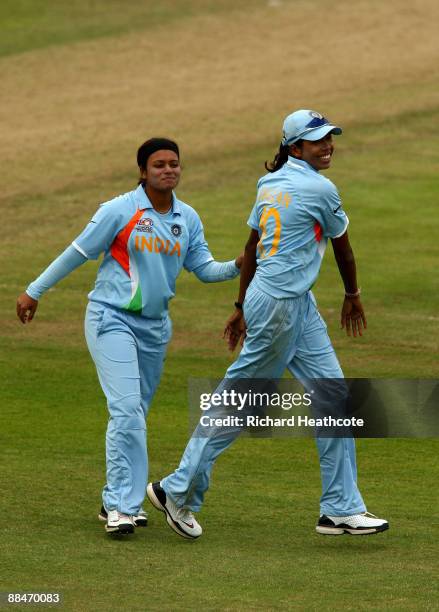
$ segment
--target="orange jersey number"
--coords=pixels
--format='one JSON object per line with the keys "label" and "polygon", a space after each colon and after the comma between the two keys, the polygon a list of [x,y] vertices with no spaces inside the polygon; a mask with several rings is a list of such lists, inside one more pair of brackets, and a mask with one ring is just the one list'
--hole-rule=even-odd
{"label": "orange jersey number", "polygon": [[[271,257],[277,252],[279,244],[281,231],[281,224],[280,215],[277,209],[273,208],[265,207],[260,219],[259,226],[262,231],[257,247],[259,251],[260,258]],[[270,249],[267,254],[263,242],[267,235],[267,223],[270,217],[273,217],[275,223],[273,241]]]}

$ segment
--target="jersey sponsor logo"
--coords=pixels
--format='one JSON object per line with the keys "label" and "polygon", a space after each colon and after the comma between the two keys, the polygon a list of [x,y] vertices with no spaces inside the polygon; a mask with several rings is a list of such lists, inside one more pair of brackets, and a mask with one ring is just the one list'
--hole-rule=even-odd
{"label": "jersey sponsor logo", "polygon": [[179,241],[177,241],[173,244],[171,244],[170,240],[163,240],[158,237],[153,238],[152,236],[148,237],[136,235],[135,238],[135,251],[154,253],[162,253],[171,256],[175,255],[180,258],[181,254],[181,247]]}
{"label": "jersey sponsor logo", "polygon": [[174,224],[173,226],[172,224],[171,230],[172,234],[177,237],[181,235],[182,233],[182,229],[180,225],[176,224]]}
{"label": "jersey sponsor logo", "polygon": [[336,213],[341,207],[341,203],[339,206],[334,209],[333,208],[333,213]]}
{"label": "jersey sponsor logo", "polygon": [[140,231],[141,232],[146,232],[151,233],[153,228],[153,220],[150,218],[144,218],[139,220],[136,226],[136,230]]}

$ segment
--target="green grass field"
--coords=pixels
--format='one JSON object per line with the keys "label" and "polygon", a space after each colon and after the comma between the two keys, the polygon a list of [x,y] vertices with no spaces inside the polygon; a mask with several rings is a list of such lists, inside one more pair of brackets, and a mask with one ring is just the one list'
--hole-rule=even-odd
{"label": "green grass field", "polygon": [[[96,271],[94,262],[82,267],[42,298],[35,322],[24,328],[15,317],[15,297],[81,230],[100,202],[136,184],[135,150],[141,142],[155,133],[177,138],[182,150],[184,170],[178,195],[199,210],[211,249],[218,260],[232,258],[241,250],[248,232],[246,223],[264,161],[273,157],[284,115],[299,107],[315,107],[345,127],[329,176],[338,185],[347,211],[369,325],[366,336],[356,342],[345,337],[337,325],[343,290],[329,247],[315,293],[347,377],[438,378],[438,248],[439,90],[435,2],[359,0],[354,7],[344,0],[326,4],[324,0],[232,3],[227,0],[152,3],[7,1],[0,8],[0,51],[2,147],[0,322],[1,499],[0,591],[62,591],[65,610],[437,610],[438,469],[436,440],[359,440],[358,445],[359,484],[370,510],[389,519],[391,531],[372,538],[325,538],[314,533],[320,487],[317,456],[313,440],[241,439],[219,460],[200,520],[205,531],[200,541],[188,542],[171,533],[160,514],[151,509],[149,527],[122,541],[109,539],[97,519],[104,468],[105,402],[82,336],[83,313]],[[220,377],[232,359],[221,339],[222,326],[236,297],[237,282],[204,286],[185,272],[180,277],[171,310],[175,330],[160,387],[153,403],[148,424],[151,479],[157,479],[176,467],[188,438],[187,386],[189,377]]]}

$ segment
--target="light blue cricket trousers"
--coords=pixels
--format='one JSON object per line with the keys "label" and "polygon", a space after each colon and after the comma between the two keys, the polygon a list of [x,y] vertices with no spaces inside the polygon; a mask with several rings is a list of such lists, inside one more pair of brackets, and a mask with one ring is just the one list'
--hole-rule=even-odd
{"label": "light blue cricket trousers", "polygon": [[[276,299],[259,290],[254,280],[247,291],[244,306],[244,313],[247,326],[247,337],[239,356],[226,372],[225,379],[280,379],[286,368],[305,385],[308,379],[330,379],[343,378],[343,374],[326,330],[326,326],[317,309],[316,303],[311,291],[298,298],[286,299]],[[207,437],[200,424],[196,429],[186,448],[177,470],[162,480],[160,485],[179,507],[185,507],[193,511],[200,511],[205,493],[209,486],[210,475],[215,459],[239,436],[240,430],[224,432],[224,428],[218,430],[218,435]],[[354,438],[316,438],[319,453],[322,485],[322,494],[320,502],[320,513],[333,516],[344,516],[364,512],[366,508],[357,486],[357,476]],[[227,381],[223,381],[215,392],[220,393]]]}
{"label": "light blue cricket trousers", "polygon": [[167,345],[171,335],[171,319],[149,319],[95,302],[90,302],[87,308],[85,320],[85,334],[88,348],[95,363],[100,383],[107,400],[109,419],[106,435],[106,474],[107,482],[103,490],[102,498],[106,510],[115,509],[129,515],[137,514],[145,497],[148,472],[148,465],[146,435],[146,419],[150,403],[160,379]]}

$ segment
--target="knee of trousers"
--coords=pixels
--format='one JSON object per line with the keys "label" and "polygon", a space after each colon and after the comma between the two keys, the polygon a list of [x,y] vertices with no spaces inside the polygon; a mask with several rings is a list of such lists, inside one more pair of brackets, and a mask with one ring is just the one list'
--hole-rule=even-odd
{"label": "knee of trousers", "polygon": [[137,392],[117,397],[112,397],[107,395],[107,405],[111,418],[116,419],[137,419],[145,421],[145,417],[141,402],[141,398]]}
{"label": "knee of trousers", "polygon": [[138,430],[146,431],[146,425],[145,420],[143,416],[123,416],[119,417],[111,417],[108,426],[108,433],[115,433],[119,431]]}

